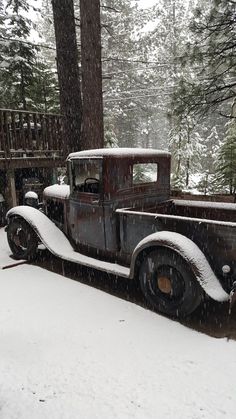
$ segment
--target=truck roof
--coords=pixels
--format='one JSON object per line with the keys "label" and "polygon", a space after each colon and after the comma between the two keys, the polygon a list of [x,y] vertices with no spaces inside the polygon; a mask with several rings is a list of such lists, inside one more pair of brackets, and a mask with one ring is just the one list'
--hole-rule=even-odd
{"label": "truck roof", "polygon": [[131,158],[142,157],[170,157],[171,155],[169,152],[161,150],[154,149],[136,148],[103,148],[99,149],[93,149],[70,153],[67,159],[68,160],[80,158],[87,157],[93,158],[112,157],[118,157],[116,158],[123,157]]}

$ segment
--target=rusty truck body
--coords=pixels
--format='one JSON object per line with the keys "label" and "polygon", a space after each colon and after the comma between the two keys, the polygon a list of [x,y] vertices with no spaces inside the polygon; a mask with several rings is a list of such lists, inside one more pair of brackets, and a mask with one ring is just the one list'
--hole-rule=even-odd
{"label": "rusty truck body", "polygon": [[70,154],[67,158],[69,185],[55,185],[45,188],[43,210],[23,206],[15,207],[7,213],[8,222],[7,231],[9,244],[15,258],[32,258],[36,255],[38,243],[42,242],[52,253],[64,259],[138,281],[147,300],[160,311],[169,315],[182,316],[191,314],[206,296],[220,302],[227,301],[235,284],[236,276],[236,204],[213,203],[198,201],[184,201],[170,199],[170,171],[171,157],[168,152],[148,149],[102,149],[84,151]]}

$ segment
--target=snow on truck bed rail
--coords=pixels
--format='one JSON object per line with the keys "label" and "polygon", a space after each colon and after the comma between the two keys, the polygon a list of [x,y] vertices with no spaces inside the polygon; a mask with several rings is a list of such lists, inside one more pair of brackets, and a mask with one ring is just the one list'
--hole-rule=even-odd
{"label": "snow on truck bed rail", "polygon": [[174,215],[165,214],[156,212],[156,213],[152,212],[140,211],[136,211],[130,208],[124,208],[120,209],[117,209],[116,212],[122,214],[129,214],[144,217],[146,216],[154,218],[173,219],[179,219],[179,220],[195,222],[200,224],[203,223],[221,225],[229,227],[233,227],[236,228],[236,220],[235,222],[225,221],[221,221],[209,219],[201,218],[190,217],[186,216]]}
{"label": "snow on truck bed rail", "polygon": [[171,155],[169,152],[161,150],[154,149],[134,148],[106,148],[104,149],[98,149],[86,150],[69,154],[67,160],[83,157],[109,157],[149,157],[147,156],[154,157],[163,156],[170,157]]}
{"label": "snow on truck bed rail", "polygon": [[230,210],[236,211],[236,203],[215,202],[203,201],[183,200],[173,200],[173,203],[178,206],[196,207],[207,208],[215,209]]}

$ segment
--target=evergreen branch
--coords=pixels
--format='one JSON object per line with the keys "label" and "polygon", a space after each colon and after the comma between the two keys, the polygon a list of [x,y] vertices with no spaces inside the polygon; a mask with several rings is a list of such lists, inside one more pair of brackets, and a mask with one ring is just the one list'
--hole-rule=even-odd
{"label": "evergreen branch", "polygon": [[103,5],[101,5],[101,8],[108,10],[109,10],[113,11],[117,13],[121,13],[121,11],[109,6]]}
{"label": "evergreen branch", "polygon": [[219,111],[219,113],[218,111],[219,115],[228,119],[232,119],[230,120],[235,119],[236,119],[236,117],[232,115],[228,115],[223,113],[224,112]]}
{"label": "evergreen branch", "polygon": [[0,35],[0,41],[1,39],[7,41],[16,42],[22,44],[24,44],[36,47],[50,49],[50,50],[54,50],[55,52],[56,48],[41,44],[37,44],[27,41],[25,41],[18,39],[3,37],[5,36]]}

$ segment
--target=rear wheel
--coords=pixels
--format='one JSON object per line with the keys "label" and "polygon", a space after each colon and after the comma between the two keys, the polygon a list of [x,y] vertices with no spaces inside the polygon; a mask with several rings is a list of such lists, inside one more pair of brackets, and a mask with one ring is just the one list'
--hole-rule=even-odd
{"label": "rear wheel", "polygon": [[24,219],[20,218],[11,218],[7,230],[7,237],[9,245],[14,257],[17,259],[33,260],[36,256],[38,245],[38,239],[36,234],[30,226]]}
{"label": "rear wheel", "polygon": [[147,254],[141,265],[139,273],[139,278],[142,291],[149,303],[161,312],[171,316],[182,317],[188,315],[195,310],[202,300],[202,290],[194,275],[186,261],[178,254],[170,249],[166,248],[160,248],[154,250]]}

